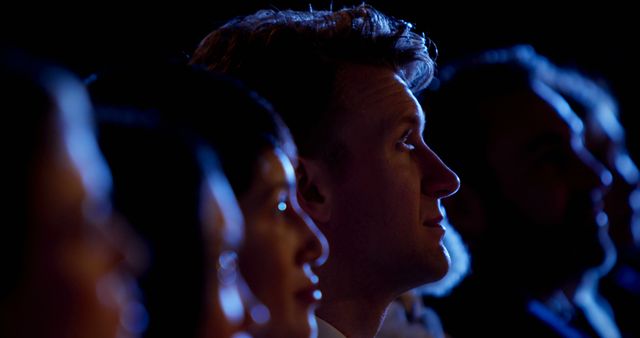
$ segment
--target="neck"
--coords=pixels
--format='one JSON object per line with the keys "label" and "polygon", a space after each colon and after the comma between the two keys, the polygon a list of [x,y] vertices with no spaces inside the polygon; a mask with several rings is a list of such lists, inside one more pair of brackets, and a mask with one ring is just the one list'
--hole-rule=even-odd
{"label": "neck", "polygon": [[347,337],[354,338],[371,338],[375,336],[384,317],[386,309],[392,300],[386,300],[366,298],[360,299],[351,299],[324,301],[322,306],[316,311],[316,315],[331,325]]}
{"label": "neck", "polygon": [[401,294],[403,290],[390,289],[387,285],[397,285],[397,283],[387,281],[382,278],[374,278],[369,276],[380,276],[374,272],[365,270],[364,264],[349,264],[344,260],[330,259],[316,271],[321,280],[319,286],[323,296],[320,307],[316,311],[316,315],[334,327],[344,335],[351,338],[370,338],[374,337],[379,328],[387,308],[395,298]]}

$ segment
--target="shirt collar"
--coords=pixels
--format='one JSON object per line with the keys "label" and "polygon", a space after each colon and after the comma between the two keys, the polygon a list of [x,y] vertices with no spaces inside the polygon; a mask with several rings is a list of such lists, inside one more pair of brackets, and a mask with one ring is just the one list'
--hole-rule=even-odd
{"label": "shirt collar", "polygon": [[346,336],[344,335],[330,324],[318,317],[316,317],[317,321],[318,329],[318,338],[346,338]]}

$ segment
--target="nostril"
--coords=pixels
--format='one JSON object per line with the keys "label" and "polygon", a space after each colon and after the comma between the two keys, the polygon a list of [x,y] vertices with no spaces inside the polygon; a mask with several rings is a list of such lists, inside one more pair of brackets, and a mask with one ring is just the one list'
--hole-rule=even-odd
{"label": "nostril", "polygon": [[454,194],[459,190],[460,186],[460,180],[457,174],[450,170],[451,169],[446,168],[448,172],[448,176],[444,185],[437,193],[437,198],[445,198],[450,196]]}
{"label": "nostril", "polygon": [[452,170],[452,173],[454,177],[454,187],[449,195],[449,196],[454,194],[459,190],[461,183],[459,176],[454,172]]}
{"label": "nostril", "polygon": [[309,264],[315,266],[320,266],[324,264],[328,257],[329,247],[327,239],[315,224],[306,214],[302,214],[300,218],[303,231],[301,236],[306,236],[303,243],[301,252],[297,259],[297,264],[302,265]]}
{"label": "nostril", "polygon": [[324,264],[328,255],[328,245],[324,236],[319,231],[315,231],[310,229],[311,235],[301,247],[296,259],[296,264],[303,266],[309,265],[314,266],[320,266]]}

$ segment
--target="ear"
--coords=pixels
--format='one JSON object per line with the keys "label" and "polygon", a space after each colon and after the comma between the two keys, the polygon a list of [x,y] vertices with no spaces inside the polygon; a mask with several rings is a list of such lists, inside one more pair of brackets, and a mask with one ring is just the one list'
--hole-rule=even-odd
{"label": "ear", "polygon": [[329,176],[329,172],[321,161],[299,157],[298,160],[298,165],[296,170],[297,196],[298,201],[302,209],[312,218],[315,223],[325,223],[329,221],[331,217],[331,193]]}

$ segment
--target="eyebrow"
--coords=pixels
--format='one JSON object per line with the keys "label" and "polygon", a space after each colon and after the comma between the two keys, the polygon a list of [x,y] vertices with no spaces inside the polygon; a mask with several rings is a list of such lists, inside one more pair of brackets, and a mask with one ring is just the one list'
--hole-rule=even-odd
{"label": "eyebrow", "polygon": [[261,192],[258,197],[261,200],[266,200],[275,193],[277,192],[284,191],[288,191],[294,187],[295,183],[290,183],[284,180],[282,181],[277,182]]}
{"label": "eyebrow", "polygon": [[418,110],[414,112],[401,112],[397,114],[383,122],[384,124],[383,128],[388,132],[391,130],[389,127],[396,128],[394,127],[405,125],[409,125],[417,127],[419,133],[423,133],[425,126],[425,119],[423,114]]}

